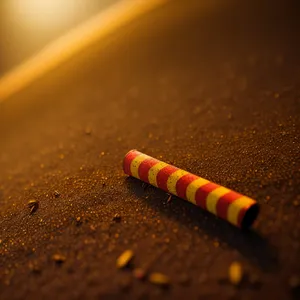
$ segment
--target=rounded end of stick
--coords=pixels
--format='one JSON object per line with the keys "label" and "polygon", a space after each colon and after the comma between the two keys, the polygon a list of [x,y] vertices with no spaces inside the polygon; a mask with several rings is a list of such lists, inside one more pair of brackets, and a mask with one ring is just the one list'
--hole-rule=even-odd
{"label": "rounded end of stick", "polygon": [[258,215],[260,210],[260,207],[258,203],[254,203],[249,207],[245,213],[244,217],[241,223],[241,228],[243,229],[247,229],[252,226],[252,225],[257,218]]}
{"label": "rounded end of stick", "polygon": [[131,162],[136,156],[140,154],[141,153],[136,150],[137,149],[133,149],[126,153],[125,157],[124,155],[123,164],[123,169],[124,173],[130,176],[131,176],[131,172],[130,167]]}

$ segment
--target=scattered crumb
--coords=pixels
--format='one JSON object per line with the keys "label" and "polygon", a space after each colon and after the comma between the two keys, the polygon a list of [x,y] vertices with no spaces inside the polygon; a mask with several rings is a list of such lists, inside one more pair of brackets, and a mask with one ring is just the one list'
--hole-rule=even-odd
{"label": "scattered crumb", "polygon": [[36,262],[29,262],[28,266],[30,270],[32,273],[37,273],[35,274],[41,273],[41,270]]}
{"label": "scattered crumb", "polygon": [[83,223],[81,217],[77,217],[76,220],[76,225],[79,226]]}
{"label": "scattered crumb", "polygon": [[151,273],[149,276],[149,282],[151,282],[151,283],[162,287],[166,287],[170,285],[170,282],[169,277],[161,273],[158,273],[154,272],[156,273]]}
{"label": "scattered crumb", "polygon": [[229,280],[232,284],[237,285],[242,281],[243,275],[243,270],[241,264],[237,262],[234,262],[230,265],[228,273],[229,277]]}
{"label": "scattered crumb", "polygon": [[113,221],[117,223],[120,223],[122,219],[122,218],[119,214],[115,214],[113,218]]}
{"label": "scattered crumb", "polygon": [[144,269],[140,268],[135,268],[137,269],[134,269],[133,273],[134,277],[140,280],[144,280],[146,277],[146,271]]}
{"label": "scattered crumb", "polygon": [[60,193],[58,191],[54,191],[54,196],[55,198],[59,198],[60,197]]}
{"label": "scattered crumb", "polygon": [[89,127],[88,126],[85,130],[85,134],[87,135],[91,135],[92,131],[93,130]]}
{"label": "scattered crumb", "polygon": [[30,210],[30,214],[32,214],[37,211],[37,210],[39,207],[39,202],[36,200],[31,200],[28,202],[28,206]]}
{"label": "scattered crumb", "polygon": [[52,261],[53,259],[56,263],[60,264],[66,261],[66,257],[62,255],[58,254],[54,254],[52,257]]}
{"label": "scattered crumb", "polygon": [[131,262],[134,256],[134,254],[132,250],[126,250],[119,256],[116,262],[116,265],[119,269],[127,267]]}

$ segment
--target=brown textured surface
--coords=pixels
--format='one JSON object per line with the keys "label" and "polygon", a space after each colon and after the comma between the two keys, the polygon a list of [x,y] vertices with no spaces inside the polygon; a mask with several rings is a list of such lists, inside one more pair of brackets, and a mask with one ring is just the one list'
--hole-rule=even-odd
{"label": "brown textured surface", "polygon": [[[300,65],[297,26],[295,8],[286,3],[269,9],[269,4],[225,4],[203,13],[199,12],[193,2],[176,1],[125,28],[110,38],[94,46],[0,106],[0,241],[0,299],[76,299],[80,298],[129,299],[199,299],[288,299],[297,295],[297,291],[292,292],[288,282],[291,276],[299,275],[300,269],[299,127]],[[134,148],[257,199],[263,208],[252,232],[242,232],[189,204],[175,198],[167,204],[167,194],[154,188],[144,189],[139,181],[123,176],[121,164],[124,154]],[[116,259],[126,248],[135,251],[134,265],[170,276],[171,286],[167,291],[134,278],[130,271],[115,268]],[[234,259],[241,262],[248,277],[238,289],[227,282],[228,267]],[[27,205],[30,199],[39,200],[39,209],[31,216]],[[51,259],[55,253],[67,259],[60,266]],[[121,222],[114,220],[115,213],[121,215]],[[258,283],[252,283],[254,275],[260,279]]]}

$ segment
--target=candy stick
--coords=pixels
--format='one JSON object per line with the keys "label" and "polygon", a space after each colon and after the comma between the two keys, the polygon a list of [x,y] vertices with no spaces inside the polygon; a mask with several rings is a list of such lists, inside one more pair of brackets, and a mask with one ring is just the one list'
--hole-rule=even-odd
{"label": "candy stick", "polygon": [[126,155],[123,162],[123,168],[125,173],[161,189],[169,193],[184,199],[206,210],[240,228],[249,228],[255,220],[259,212],[259,206],[256,201],[248,197],[221,186],[176,167],[153,158],[136,150],[131,150]]}

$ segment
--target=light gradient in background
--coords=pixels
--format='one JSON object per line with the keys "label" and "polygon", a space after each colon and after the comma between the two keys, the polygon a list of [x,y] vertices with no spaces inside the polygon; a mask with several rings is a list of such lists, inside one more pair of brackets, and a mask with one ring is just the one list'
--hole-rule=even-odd
{"label": "light gradient in background", "polygon": [[27,0],[0,0],[0,76],[39,51],[51,41],[64,34],[73,27],[120,0]]}
{"label": "light gradient in background", "polygon": [[149,1],[139,0],[121,0],[107,8],[102,10],[94,16],[76,26],[60,37],[49,43],[40,51],[27,60],[0,77],[0,102],[8,98],[12,95],[29,85],[36,80],[63,63],[84,49],[88,47],[100,39],[105,37],[142,15],[147,13],[169,0],[153,0]]}

